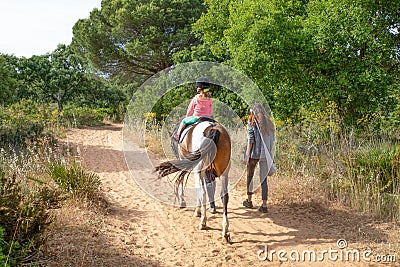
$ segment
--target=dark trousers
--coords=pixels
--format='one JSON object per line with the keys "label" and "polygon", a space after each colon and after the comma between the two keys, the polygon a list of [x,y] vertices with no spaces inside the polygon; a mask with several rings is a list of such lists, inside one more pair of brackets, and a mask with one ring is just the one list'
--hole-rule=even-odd
{"label": "dark trousers", "polygon": [[265,160],[254,159],[250,158],[249,160],[249,164],[247,166],[247,194],[252,196],[253,192],[253,178],[255,170],[257,163],[259,163],[260,171],[260,181],[262,192],[262,200],[267,200],[268,198],[268,192],[267,173],[268,175],[267,161]]}

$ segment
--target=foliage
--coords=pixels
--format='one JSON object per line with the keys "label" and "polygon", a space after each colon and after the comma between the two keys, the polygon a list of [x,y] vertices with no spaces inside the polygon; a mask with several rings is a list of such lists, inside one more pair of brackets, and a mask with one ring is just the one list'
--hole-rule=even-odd
{"label": "foliage", "polygon": [[[54,208],[59,208],[62,200],[66,200],[72,198],[98,204],[100,199],[98,194],[100,182],[97,176],[86,171],[75,162],[65,169],[64,176],[49,175],[48,170],[55,166],[66,166],[70,160],[70,151],[45,137],[37,136],[36,141],[24,140],[19,150],[11,149],[7,146],[2,146],[0,151],[0,262],[5,266],[19,266],[35,260],[38,253],[45,240],[45,231],[53,220],[50,210]],[[36,118],[40,118],[40,113],[34,110],[29,113],[24,109],[24,118],[34,121]],[[26,128],[23,136],[31,136],[30,130]],[[26,110],[30,105],[35,106],[32,101],[26,101]],[[47,124],[43,122],[43,132],[48,132]],[[15,121],[14,117],[9,121]],[[59,170],[58,174],[63,173]]]}
{"label": "foliage", "polygon": [[243,71],[257,83],[263,91],[276,117],[282,120],[290,119],[296,121],[304,120],[299,115],[299,109],[323,108],[332,101],[338,108],[339,114],[347,125],[367,125],[370,117],[378,117],[383,121],[398,103],[397,95],[393,92],[393,88],[399,88],[399,49],[398,18],[399,2],[377,1],[372,3],[364,1],[324,1],[304,0],[288,1],[278,0],[268,1],[256,0],[234,1],[226,0],[222,1],[206,0],[207,12],[194,24],[194,29],[210,48],[214,55],[226,58],[226,62]]}
{"label": "foliage", "polygon": [[398,193],[398,189],[400,184],[400,144],[395,145],[382,142],[376,142],[367,147],[362,147],[351,152],[350,162],[352,171],[349,176],[365,179],[364,184],[376,186],[380,193],[386,192],[391,194]]}
{"label": "foliage", "polygon": [[400,167],[399,163],[400,147],[398,143],[394,144],[389,141],[382,139],[375,139],[366,141],[349,151],[344,148],[349,146],[349,140],[344,142],[342,141],[338,150],[337,159],[343,170],[335,170],[339,175],[325,181],[331,185],[331,193],[345,203],[360,211],[364,211],[371,212],[381,218],[397,220],[400,218],[400,193],[399,188]]}
{"label": "foliage", "polygon": [[80,107],[85,107],[95,109],[106,109],[113,112],[108,115],[118,116],[122,115],[124,111],[123,108],[127,105],[129,92],[128,91],[127,86],[119,86],[116,84],[100,78],[94,75],[90,75],[90,77],[88,80],[88,88],[85,92],[74,97],[73,101],[66,107],[71,109],[71,106]]}
{"label": "foliage", "polygon": [[359,120],[377,113],[381,116],[386,116],[388,110],[392,109],[395,103],[393,98],[390,94],[391,87],[397,82],[393,79],[399,74],[396,70],[396,45],[394,40],[398,39],[398,35],[390,31],[398,17],[397,12],[399,5],[393,4],[383,6],[381,2],[370,3],[362,1],[321,1],[312,1],[309,6],[309,16],[305,23],[306,31],[316,47],[320,50],[320,54],[313,60],[314,65],[308,68],[315,74],[317,81],[329,86],[329,90],[325,90],[325,97],[334,101],[340,108],[341,114],[349,124],[357,124]]}
{"label": "foliage", "polygon": [[203,10],[202,0],[165,0],[161,1],[145,0],[126,1],[122,0],[103,0],[101,10],[94,9],[88,19],[81,19],[74,26],[73,31],[74,35],[72,44],[76,51],[88,60],[88,66],[97,70],[108,76],[114,77],[118,76],[127,81],[146,78],[172,65],[172,55],[177,52],[200,42],[191,32],[191,25],[200,15]]}
{"label": "foliage", "polygon": [[95,195],[98,191],[100,186],[100,179],[97,174],[89,173],[75,162],[71,162],[73,163],[69,166],[65,166],[62,162],[53,162],[53,164],[49,167],[48,172],[49,174],[62,191],[71,194],[75,196],[91,197]]}
{"label": "foliage", "polygon": [[42,138],[46,138],[54,143],[55,140],[51,132],[45,129],[46,125],[48,127],[57,122],[57,115],[52,112],[52,107],[36,103],[30,100],[23,100],[8,107],[0,107],[0,146],[6,148],[12,148],[15,150],[19,150],[25,148],[28,143],[34,143]]}
{"label": "foliage", "polygon": [[204,42],[204,43],[209,45],[209,48],[213,55],[214,55],[218,58],[220,58],[224,61],[230,59],[230,52],[224,32],[230,27],[230,12],[229,7],[232,0],[223,0],[219,1],[209,0],[205,0],[204,3],[207,8],[207,12],[202,14],[199,20],[197,20],[193,26],[193,29],[197,36],[201,38]]}
{"label": "foliage", "polygon": [[399,160],[400,154],[400,145],[398,141],[376,136],[366,132],[363,135],[359,134],[355,135],[354,130],[346,129],[337,115],[335,107],[331,106],[330,113],[318,112],[306,115],[311,119],[306,122],[292,124],[277,122],[277,140],[275,160],[280,172],[286,177],[295,177],[308,183],[312,188],[315,199],[321,196],[347,205],[356,210],[369,212],[383,219],[391,219],[395,221],[400,218],[400,192],[399,188],[400,170]]}
{"label": "foliage", "polygon": [[61,114],[65,106],[82,106],[92,108],[106,108],[113,111],[112,117],[120,118],[123,113],[122,107],[127,103],[127,90],[124,86],[119,86],[104,79],[83,69],[83,64],[78,56],[72,52],[70,48],[60,44],[57,49],[51,53],[39,56],[34,56],[30,58],[18,58],[13,56],[1,55],[0,60],[6,67],[3,72],[8,71],[9,75],[4,77],[4,86],[8,86],[10,80],[14,83],[14,94],[11,89],[7,91],[2,89],[1,93],[7,93],[7,101],[2,104],[6,107],[20,101],[24,102],[27,99],[39,104],[37,106],[56,103],[59,117],[55,119],[61,119]]}
{"label": "foliage", "polygon": [[99,126],[104,124],[104,120],[107,116],[110,110],[111,115],[114,111],[107,109],[94,109],[86,107],[76,107],[72,106],[65,109],[62,115],[63,120],[64,124],[74,127],[91,126]]}
{"label": "foliage", "polygon": [[46,208],[47,199],[43,197],[44,188],[37,190],[33,190],[26,185],[27,180],[26,177],[19,177],[15,174],[11,174],[3,170],[2,166],[0,166],[0,228],[4,229],[0,246],[3,250],[8,248],[8,251],[2,251],[7,254],[7,258],[10,258],[8,262],[13,265],[17,262],[22,262],[35,253],[44,242],[43,233],[52,220]]}
{"label": "foliage", "polygon": [[38,99],[48,100],[56,102],[58,105],[58,110],[61,112],[65,103],[70,100],[76,95],[80,93],[85,89],[86,77],[79,58],[74,54],[70,48],[64,45],[59,45],[56,50],[48,54],[38,56],[34,56],[28,59],[22,58],[19,62],[17,71],[19,76],[19,79],[24,81],[24,86],[26,91],[24,94],[33,95]]}
{"label": "foliage", "polygon": [[16,258],[21,247],[18,241],[9,243],[6,239],[5,236],[5,230],[0,225],[0,266],[8,267],[17,265],[17,261]]}
{"label": "foliage", "polygon": [[0,105],[11,103],[14,98],[14,97],[16,90],[16,86],[17,86],[15,78],[13,76],[9,66],[7,60],[6,61],[7,56],[0,54],[0,80],[2,81],[0,85]]}
{"label": "foliage", "polygon": [[[166,92],[157,102],[152,109],[152,112],[154,112],[156,121],[161,122],[164,118],[164,116],[170,114],[173,109],[179,106],[183,103],[189,103],[189,101],[195,94],[195,90],[194,92],[193,86],[180,86],[182,87],[175,88]],[[184,111],[186,115],[186,106],[181,108],[185,109]]]}
{"label": "foliage", "polygon": [[6,262],[7,260],[8,262],[7,257],[9,249],[6,242],[5,243],[4,236],[4,230],[0,225],[0,265],[3,266],[7,267],[9,266]]}
{"label": "foliage", "polygon": [[120,119],[121,110],[116,110],[111,104],[109,108],[90,108],[85,106],[81,107],[69,106],[68,104],[62,113],[58,112],[57,106],[53,105],[43,104],[38,103],[31,100],[23,100],[7,107],[0,107],[0,146],[4,148],[10,148],[16,151],[24,150],[28,144],[36,144],[45,140],[51,144],[56,144],[55,136],[61,126],[68,127],[96,126],[103,125],[104,119]]}
{"label": "foliage", "polygon": [[200,44],[195,46],[191,46],[173,54],[173,62],[176,64],[188,62],[201,61],[218,62],[222,62],[223,60],[212,53],[209,45],[202,43]]}

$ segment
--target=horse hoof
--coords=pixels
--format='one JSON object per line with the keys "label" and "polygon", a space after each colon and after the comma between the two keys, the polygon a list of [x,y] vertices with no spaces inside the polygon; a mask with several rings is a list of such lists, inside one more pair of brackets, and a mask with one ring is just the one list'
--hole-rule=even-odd
{"label": "horse hoof", "polygon": [[186,202],[185,201],[181,201],[180,204],[180,208],[186,208]]}
{"label": "horse hoof", "polygon": [[197,207],[194,213],[194,217],[201,217],[201,210],[198,208]]}
{"label": "horse hoof", "polygon": [[225,241],[229,244],[233,244],[232,243],[230,236],[230,233],[226,233],[224,236]]}
{"label": "horse hoof", "polygon": [[207,228],[207,226],[202,224],[199,225],[199,230],[206,230]]}
{"label": "horse hoof", "polygon": [[206,211],[208,211],[213,214],[217,213],[216,212],[216,208],[215,207],[211,207]]}

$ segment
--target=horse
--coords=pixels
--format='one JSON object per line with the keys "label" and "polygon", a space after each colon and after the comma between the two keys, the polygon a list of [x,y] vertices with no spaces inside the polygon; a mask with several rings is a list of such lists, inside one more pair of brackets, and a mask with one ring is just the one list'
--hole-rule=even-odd
{"label": "horse", "polygon": [[231,149],[231,140],[229,134],[223,125],[213,120],[208,120],[202,121],[201,119],[196,124],[185,133],[183,133],[180,142],[171,137],[171,145],[178,158],[175,160],[164,161],[155,168],[160,178],[176,172],[180,172],[176,183],[176,193],[180,190],[177,188],[183,184],[183,180],[187,179],[188,175],[193,172],[198,199],[198,203],[196,208],[195,215],[200,209],[200,218],[199,229],[203,230],[207,228],[206,223],[207,219],[206,214],[206,201],[205,174],[207,173],[210,179],[214,181],[218,176],[221,181],[221,191],[220,195],[223,205],[222,232],[222,237],[230,244],[230,239],[228,215],[227,208],[229,199],[228,188],[228,176],[230,167]]}

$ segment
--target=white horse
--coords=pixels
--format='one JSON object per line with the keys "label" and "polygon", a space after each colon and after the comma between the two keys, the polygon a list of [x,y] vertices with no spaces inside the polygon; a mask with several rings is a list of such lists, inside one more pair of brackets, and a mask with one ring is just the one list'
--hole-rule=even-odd
{"label": "white horse", "polygon": [[[230,243],[229,225],[227,213],[227,208],[229,199],[228,190],[228,177],[230,165],[231,149],[231,142],[230,137],[226,129],[219,123],[212,121],[200,121],[186,133],[179,144],[175,139],[171,138],[172,145],[179,159],[164,162],[157,166],[156,170],[161,177],[180,171],[177,181],[177,187],[183,184],[183,180],[193,171],[198,198],[198,206],[195,212],[199,210],[201,214],[200,218],[199,229],[206,229],[206,186],[204,177],[207,172],[212,181],[218,176],[222,183],[220,196],[222,200],[223,206],[222,233],[223,238]],[[184,201],[182,191],[180,193],[181,201]]]}

